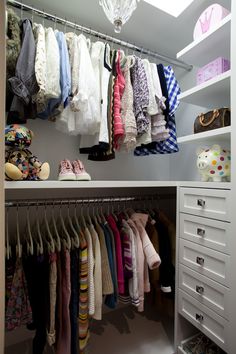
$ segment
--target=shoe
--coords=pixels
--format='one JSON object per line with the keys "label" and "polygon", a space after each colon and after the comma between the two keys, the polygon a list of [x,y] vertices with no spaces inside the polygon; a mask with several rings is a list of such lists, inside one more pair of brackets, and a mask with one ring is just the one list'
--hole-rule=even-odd
{"label": "shoe", "polygon": [[83,163],[79,160],[76,160],[72,162],[73,168],[74,173],[76,177],[76,180],[81,181],[89,181],[91,180],[91,176],[85,171]]}
{"label": "shoe", "polygon": [[74,181],[76,180],[76,176],[74,172],[73,173],[73,168],[71,162],[69,160],[65,159],[60,162],[59,169],[59,173],[58,180],[61,181]]}

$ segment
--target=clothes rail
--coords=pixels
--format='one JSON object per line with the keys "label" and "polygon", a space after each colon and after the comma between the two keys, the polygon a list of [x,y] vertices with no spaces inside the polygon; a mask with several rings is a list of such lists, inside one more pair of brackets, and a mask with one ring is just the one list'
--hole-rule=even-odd
{"label": "clothes rail", "polygon": [[162,199],[163,197],[166,198],[173,195],[166,195],[166,194],[162,196],[158,195],[144,195],[140,196],[120,197],[93,197],[89,198],[69,199],[43,199],[38,200],[34,199],[28,200],[17,200],[9,201],[5,202],[5,207],[9,208],[10,207],[21,207],[42,206],[47,206],[51,205],[54,206],[58,205],[63,206],[61,205],[80,204],[85,204],[108,203],[128,202],[133,201],[149,201]]}
{"label": "clothes rail", "polygon": [[23,11],[29,11],[43,17],[45,19],[59,23],[66,26],[90,35],[113,43],[137,52],[144,54],[171,64],[175,66],[180,67],[188,71],[192,70],[193,66],[186,63],[180,60],[175,59],[165,55],[160,54],[156,52],[143,48],[122,40],[109,36],[108,35],[77,24],[67,20],[45,12],[45,11],[38,9],[28,5],[26,5],[21,2],[14,0],[7,0],[7,3],[14,7],[21,9]]}

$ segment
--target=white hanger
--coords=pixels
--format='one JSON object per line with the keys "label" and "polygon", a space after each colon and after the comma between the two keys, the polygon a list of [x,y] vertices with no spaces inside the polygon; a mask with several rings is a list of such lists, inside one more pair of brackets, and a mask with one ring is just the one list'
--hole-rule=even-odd
{"label": "white hanger", "polygon": [[6,257],[8,261],[10,259],[12,255],[11,248],[9,241],[9,226],[8,222],[9,218],[9,210],[7,207],[6,214]]}
{"label": "white hanger", "polygon": [[20,239],[20,235],[19,218],[19,214],[18,205],[17,203],[16,218],[16,229],[17,239],[16,250],[16,254],[20,259],[22,256],[22,247]]}
{"label": "white hanger", "polygon": [[53,228],[56,238],[54,239],[55,245],[55,247],[59,253],[61,250],[61,242],[59,234],[57,229],[55,217],[54,211],[55,213],[55,206],[53,201],[52,216],[52,222]]}
{"label": "white hanger", "polygon": [[54,253],[55,251],[55,245],[51,231],[49,225],[47,217],[47,206],[45,203],[44,208],[44,218],[46,229],[47,235],[49,240],[48,245],[49,251],[50,253]]}
{"label": "white hanger", "polygon": [[72,245],[76,248],[79,248],[80,244],[79,236],[76,230],[73,225],[69,210],[69,206],[70,206],[68,202],[67,215],[67,220],[68,218],[69,225],[73,233],[73,236],[71,237],[72,241]]}
{"label": "white hanger", "polygon": [[70,236],[65,226],[65,225],[62,215],[61,210],[62,206],[62,202],[61,202],[59,214],[60,219],[63,231],[65,235],[66,239],[62,238],[62,241],[64,245],[64,247],[68,249],[69,251],[71,248],[71,241]]}
{"label": "white hanger", "polygon": [[43,240],[42,235],[40,229],[39,219],[38,214],[38,205],[37,203],[36,210],[36,216],[37,214],[36,221],[36,226],[37,234],[39,242],[40,243],[36,242],[37,250],[37,256],[38,254],[42,255],[44,253]]}
{"label": "white hanger", "polygon": [[27,227],[27,231],[29,239],[27,242],[27,253],[31,255],[35,254],[34,253],[33,237],[32,236],[30,223],[29,208],[29,204],[27,207],[26,213]]}
{"label": "white hanger", "polygon": [[83,206],[84,202],[82,198],[82,205],[80,211],[80,218],[82,226],[84,229],[86,228],[86,224],[85,219],[83,212]]}
{"label": "white hanger", "polygon": [[93,224],[92,223],[92,222],[89,211],[89,203],[88,201],[87,209],[87,213],[86,217],[89,225]]}
{"label": "white hanger", "polygon": [[80,227],[77,215],[77,201],[76,201],[74,209],[74,219],[77,230],[78,233],[80,231]]}

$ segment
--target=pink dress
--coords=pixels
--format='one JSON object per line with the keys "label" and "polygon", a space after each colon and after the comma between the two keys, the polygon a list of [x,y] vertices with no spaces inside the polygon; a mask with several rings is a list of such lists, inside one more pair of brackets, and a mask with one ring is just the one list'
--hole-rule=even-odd
{"label": "pink dress", "polygon": [[121,100],[124,92],[125,86],[125,79],[122,73],[120,65],[120,52],[119,50],[117,54],[118,56],[116,64],[116,71],[117,75],[115,80],[114,89],[114,103],[113,107],[114,113],[114,145],[115,149],[119,149],[121,141],[123,141],[125,133],[123,124],[121,116]]}

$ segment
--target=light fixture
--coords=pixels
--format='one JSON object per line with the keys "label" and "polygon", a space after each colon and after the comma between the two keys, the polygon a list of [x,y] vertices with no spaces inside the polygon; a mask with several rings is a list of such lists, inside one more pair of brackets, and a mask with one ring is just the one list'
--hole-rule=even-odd
{"label": "light fixture", "polygon": [[176,1],[170,0],[143,0],[147,3],[175,17],[177,17],[195,0],[180,0]]}
{"label": "light fixture", "polygon": [[102,7],[107,17],[112,24],[114,24],[115,28],[114,29],[116,33],[120,33],[121,31],[122,26],[127,22],[136,8],[137,4],[140,0],[99,0],[99,3]]}

